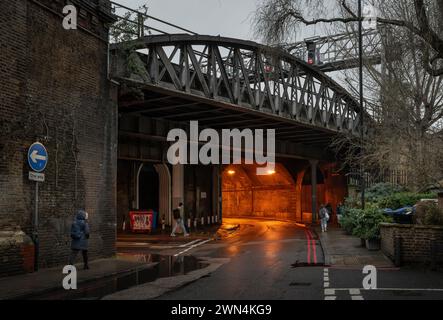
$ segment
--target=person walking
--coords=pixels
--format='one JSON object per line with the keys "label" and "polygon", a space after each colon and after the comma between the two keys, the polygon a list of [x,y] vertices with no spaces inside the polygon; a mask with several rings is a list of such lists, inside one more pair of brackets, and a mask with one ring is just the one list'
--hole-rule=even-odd
{"label": "person walking", "polygon": [[175,225],[172,231],[171,236],[172,237],[176,237],[175,231],[176,232],[178,227],[179,227],[183,230],[185,238],[189,236],[189,234],[186,230],[185,226],[184,225],[184,207],[183,203],[180,203],[178,207],[175,210],[174,208],[173,214],[175,222]]}
{"label": "person walking", "polygon": [[342,202],[340,202],[337,206],[336,212],[337,214],[337,219],[338,225],[342,226],[341,225],[341,220],[343,216],[344,212],[344,208]]}
{"label": "person walking", "polygon": [[69,260],[69,265],[74,265],[78,254],[81,250],[83,256],[84,270],[89,270],[88,259],[88,240],[90,236],[90,232],[88,222],[88,213],[83,210],[79,210],[76,214],[74,221],[71,227],[71,239],[72,237],[71,246],[71,254]]}
{"label": "person walking", "polygon": [[327,232],[327,225],[330,217],[327,209],[323,203],[320,208],[319,214],[321,221],[321,226],[322,232]]}

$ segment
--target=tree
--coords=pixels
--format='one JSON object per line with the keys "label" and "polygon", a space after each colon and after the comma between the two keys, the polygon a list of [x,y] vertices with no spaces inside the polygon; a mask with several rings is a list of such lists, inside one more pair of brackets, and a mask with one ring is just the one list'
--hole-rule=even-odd
{"label": "tree", "polygon": [[[342,23],[346,24],[358,22],[360,19],[356,13],[355,7],[348,4],[346,0],[335,0],[336,5],[332,8],[327,7],[330,2],[319,0],[263,0],[256,12],[254,23],[256,33],[268,43],[274,45],[282,42],[293,32],[294,28],[300,25],[313,25],[321,23]],[[406,0],[402,2],[414,8],[413,13],[407,17],[401,17],[394,11],[382,10],[385,14],[378,17],[377,22],[382,25],[397,26],[408,30],[415,35],[421,38],[424,43],[428,46],[428,50],[422,58],[422,63],[427,72],[434,76],[443,75],[443,4],[441,0]],[[394,1],[388,0],[371,0],[370,3],[377,8],[385,8]],[[321,14],[325,14],[326,10],[333,12],[338,15],[334,17],[308,18]],[[310,11],[304,8],[310,8]]]}
{"label": "tree", "polygon": [[[366,110],[372,117],[370,136],[364,141],[352,135],[342,135],[334,141],[332,147],[339,152],[345,166],[352,169],[353,164],[361,163],[375,174],[395,169],[402,169],[409,174],[408,187],[419,190],[443,178],[443,79],[443,75],[438,75],[439,62],[435,58],[431,63],[429,58],[433,50],[424,34],[418,31],[417,6],[416,1],[379,0],[371,3],[377,5],[380,17],[385,17],[379,21],[382,30],[381,35],[383,45],[382,66],[375,66],[365,61],[364,85]],[[268,0],[258,9],[255,22],[256,31],[264,37],[268,42],[281,43],[296,24],[306,25],[324,22],[336,22],[333,32],[341,33],[346,32],[357,37],[356,24],[358,20],[352,8],[347,6],[346,1],[339,1],[335,13],[340,14],[341,18],[319,18],[308,20],[303,15],[309,14],[309,10],[298,10],[302,4],[308,4],[320,14],[327,12],[319,0],[296,1],[284,0]],[[443,17],[443,3],[436,1],[428,4],[430,13],[427,19],[434,30],[443,30],[443,23],[439,16]],[[359,95],[359,76],[357,70],[351,69],[343,72],[348,91],[355,96]]]}
{"label": "tree", "polygon": [[[402,169],[408,172],[408,184],[410,188],[417,190],[424,188],[428,185],[436,182],[443,177],[442,166],[443,153],[440,147],[443,143],[442,139],[443,99],[443,77],[430,75],[421,63],[423,55],[428,51],[422,39],[409,30],[401,27],[392,26],[383,30],[382,43],[383,51],[381,68],[366,62],[364,79],[366,108],[373,118],[371,139],[365,142],[357,141],[350,137],[342,137],[335,142],[336,146],[346,145],[355,151],[348,153],[345,163],[353,163],[363,161],[368,168],[378,168],[380,173],[394,169]],[[398,16],[406,18],[414,12],[414,8],[404,2],[385,1],[385,7],[380,7],[381,11],[394,11]],[[356,96],[359,78],[355,70],[349,70],[345,72],[349,90]],[[360,147],[365,151],[361,154],[355,153]]]}

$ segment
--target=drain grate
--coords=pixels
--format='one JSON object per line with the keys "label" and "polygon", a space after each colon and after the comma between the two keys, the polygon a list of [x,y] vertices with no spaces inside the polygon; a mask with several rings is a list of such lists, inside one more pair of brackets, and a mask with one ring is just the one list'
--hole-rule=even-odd
{"label": "drain grate", "polygon": [[302,282],[292,282],[288,285],[291,286],[300,286],[307,287],[312,285],[312,283]]}
{"label": "drain grate", "polygon": [[298,261],[292,264],[291,265],[292,268],[309,267],[321,267],[326,265],[322,262],[323,263],[316,263],[298,262]]}

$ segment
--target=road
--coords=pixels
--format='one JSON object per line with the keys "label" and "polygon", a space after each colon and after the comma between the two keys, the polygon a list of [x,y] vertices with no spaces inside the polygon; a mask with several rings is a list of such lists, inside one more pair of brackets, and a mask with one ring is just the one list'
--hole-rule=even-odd
{"label": "road", "polygon": [[391,269],[377,270],[377,290],[362,290],[364,276],[360,267],[343,269],[335,266],[324,266],[324,256],[317,236],[303,226],[288,222],[248,219],[224,219],[224,225],[241,225],[235,232],[223,232],[221,239],[189,239],[181,246],[150,247],[145,253],[142,248],[132,249],[143,255],[148,252],[177,259],[184,256],[191,256],[198,259],[213,258],[225,258],[227,262],[216,270],[198,280],[163,295],[157,299],[172,300],[322,300],[417,299],[443,299],[443,278],[441,273],[410,269]]}

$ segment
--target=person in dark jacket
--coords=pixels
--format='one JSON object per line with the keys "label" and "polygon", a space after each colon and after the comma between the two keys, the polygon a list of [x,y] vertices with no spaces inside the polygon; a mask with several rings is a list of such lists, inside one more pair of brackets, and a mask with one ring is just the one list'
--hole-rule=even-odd
{"label": "person in dark jacket", "polygon": [[88,260],[88,241],[90,233],[89,226],[87,222],[88,218],[88,212],[81,210],[79,210],[76,215],[75,219],[71,227],[71,236],[72,240],[71,245],[71,250],[72,250],[69,261],[69,265],[74,265],[77,256],[80,251],[82,252],[84,267],[85,270],[89,269]]}

